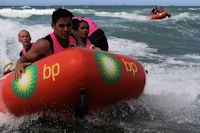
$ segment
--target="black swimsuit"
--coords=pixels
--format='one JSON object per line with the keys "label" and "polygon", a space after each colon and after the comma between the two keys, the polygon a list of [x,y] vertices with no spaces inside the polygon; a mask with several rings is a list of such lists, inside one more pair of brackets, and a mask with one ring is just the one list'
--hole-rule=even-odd
{"label": "black swimsuit", "polygon": [[[27,52],[28,52],[28,49],[29,51],[32,46],[32,42],[29,47],[27,47],[29,48],[24,50]],[[21,56],[23,55],[23,50],[20,50],[22,51],[18,54]]]}
{"label": "black swimsuit", "polygon": [[[41,38],[46,40],[50,43],[50,47],[52,51],[53,54],[54,52],[54,50],[53,41],[50,35],[51,34],[48,35],[43,38]],[[75,46],[69,43],[67,47],[69,46],[71,47]],[[73,37],[76,41],[76,39],[73,35],[73,34],[70,35]],[[62,47],[63,47],[63,46],[62,45]]]}

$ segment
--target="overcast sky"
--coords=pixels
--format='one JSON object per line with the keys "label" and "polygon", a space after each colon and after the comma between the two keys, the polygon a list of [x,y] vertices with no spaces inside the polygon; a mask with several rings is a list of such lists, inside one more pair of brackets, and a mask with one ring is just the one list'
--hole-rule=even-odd
{"label": "overcast sky", "polygon": [[19,5],[23,6],[24,5],[31,6],[38,5],[36,6],[55,5],[162,5],[169,6],[167,5],[185,6],[200,6],[200,0],[0,0],[0,6],[10,5],[12,6]]}

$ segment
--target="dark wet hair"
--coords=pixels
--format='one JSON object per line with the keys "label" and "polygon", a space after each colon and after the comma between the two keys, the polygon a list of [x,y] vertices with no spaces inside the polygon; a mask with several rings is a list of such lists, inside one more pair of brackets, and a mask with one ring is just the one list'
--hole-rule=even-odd
{"label": "dark wet hair", "polygon": [[52,23],[55,23],[59,20],[57,19],[69,17],[72,18],[73,16],[73,14],[69,11],[66,9],[60,8],[56,10],[55,10],[52,15]]}
{"label": "dark wet hair", "polygon": [[73,19],[72,22],[72,29],[76,31],[78,31],[78,29],[80,25],[81,22],[84,22],[88,24],[86,21],[80,18],[76,19]]}

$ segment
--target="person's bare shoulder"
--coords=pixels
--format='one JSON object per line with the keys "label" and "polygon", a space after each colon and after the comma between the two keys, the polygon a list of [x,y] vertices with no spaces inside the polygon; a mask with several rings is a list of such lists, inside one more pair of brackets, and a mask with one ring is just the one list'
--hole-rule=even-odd
{"label": "person's bare shoulder", "polygon": [[33,48],[32,47],[33,52],[37,52],[39,54],[43,56],[47,56],[51,54],[52,54],[52,49],[51,51],[50,45],[48,41],[44,39],[38,39],[35,43],[34,42],[32,46]]}

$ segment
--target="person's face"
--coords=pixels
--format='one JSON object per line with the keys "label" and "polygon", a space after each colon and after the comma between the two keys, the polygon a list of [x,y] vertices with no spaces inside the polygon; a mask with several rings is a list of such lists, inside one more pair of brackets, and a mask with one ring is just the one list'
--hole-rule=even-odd
{"label": "person's face", "polygon": [[52,28],[54,29],[54,33],[60,38],[64,40],[68,39],[69,35],[70,37],[72,26],[72,19],[69,17],[65,17],[67,18],[63,18],[57,19],[59,20],[55,23],[52,23]]}
{"label": "person's face", "polygon": [[82,39],[86,39],[88,36],[89,31],[89,27],[87,23],[85,22],[80,22],[77,33],[80,38]]}
{"label": "person's face", "polygon": [[25,31],[21,31],[19,34],[19,42],[22,43],[22,44],[24,48],[28,48],[30,44],[31,38],[29,33]]}

